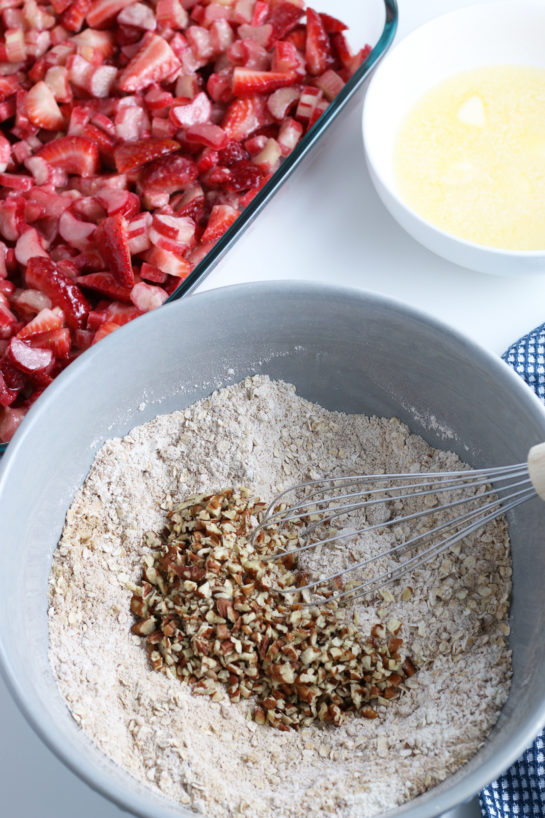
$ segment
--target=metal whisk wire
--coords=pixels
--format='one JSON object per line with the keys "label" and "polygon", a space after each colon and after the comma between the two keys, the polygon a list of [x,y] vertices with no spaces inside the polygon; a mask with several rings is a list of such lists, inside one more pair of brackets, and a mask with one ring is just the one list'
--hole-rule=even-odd
{"label": "metal whisk wire", "polygon": [[[541,493],[545,455],[545,444],[541,444],[530,451],[539,450],[539,463],[520,463],[512,466],[443,472],[357,475],[311,480],[287,488],[270,503],[259,526],[253,531],[253,540],[267,528],[308,520],[309,524],[299,530],[298,546],[272,555],[267,559],[278,560],[344,540],[409,523],[439,512],[448,512],[476,502],[478,507],[463,512],[376,554],[328,576],[319,578],[296,588],[310,604],[319,604],[348,597],[354,598],[371,593],[412,571],[493,520]],[[328,536],[312,539],[313,534],[343,516],[373,506],[462,491],[467,492],[464,496],[436,505],[343,532],[335,530]],[[373,565],[384,558],[397,557],[419,546],[415,555],[348,589],[340,589],[332,594],[327,592],[317,599],[312,599],[310,594],[331,583],[340,582],[346,575]],[[292,491],[298,496],[304,493],[303,499],[290,506],[285,505],[285,500]],[[285,596],[293,592],[292,588],[276,589]],[[430,538],[433,542],[424,547],[424,541]]]}

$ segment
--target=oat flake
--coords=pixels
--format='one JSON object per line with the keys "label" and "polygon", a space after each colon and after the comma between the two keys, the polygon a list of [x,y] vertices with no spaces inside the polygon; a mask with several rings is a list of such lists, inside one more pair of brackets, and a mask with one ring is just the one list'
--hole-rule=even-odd
{"label": "oat flake", "polygon": [[[125,583],[140,580],[143,533],[161,530],[172,504],[194,493],[244,485],[266,501],[288,484],[323,474],[460,469],[460,462],[454,454],[434,450],[397,420],[331,413],[298,397],[291,385],[256,376],[219,391],[185,410],[162,416],[104,445],[68,513],[63,536],[55,553],[50,580],[50,659],[60,690],[75,720],[104,753],[154,790],[215,818],[239,815],[309,818],[372,816],[400,804],[453,773],[478,750],[496,721],[509,689],[511,662],[506,639],[511,571],[508,537],[504,523],[497,521],[369,601],[355,604],[352,615],[365,634],[371,621],[396,619],[403,623],[402,638],[420,669],[399,700],[378,708],[380,717],[372,721],[352,716],[340,727],[314,725],[298,732],[283,733],[248,720],[248,703],[215,702],[191,692],[189,687],[150,669],[142,639],[131,634],[130,593]],[[345,554],[331,554],[332,564],[342,564]],[[359,545],[364,551],[374,545],[368,539]]]}

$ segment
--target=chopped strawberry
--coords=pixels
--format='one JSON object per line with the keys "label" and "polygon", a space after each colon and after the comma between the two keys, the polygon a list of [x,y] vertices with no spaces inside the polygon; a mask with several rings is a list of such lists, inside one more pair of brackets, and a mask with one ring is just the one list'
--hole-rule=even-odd
{"label": "chopped strawberry", "polygon": [[239,212],[229,205],[215,205],[212,209],[207,226],[200,240],[204,243],[215,241],[221,237],[234,222],[238,218]]}
{"label": "chopped strawberry", "polygon": [[172,199],[172,205],[177,215],[184,216],[192,219],[197,225],[205,216],[206,209],[204,193],[201,184],[192,184],[184,193],[175,195]]}
{"label": "chopped strawberry", "polygon": [[251,134],[251,133],[264,124],[265,120],[264,107],[264,101],[262,97],[256,95],[237,99],[229,105],[222,123],[222,128],[230,139],[241,141]]}
{"label": "chopped strawberry", "polygon": [[107,302],[100,302],[97,308],[89,313],[87,323],[88,331],[95,331],[105,322],[114,322],[118,327],[131,321],[142,314],[134,305],[121,304],[118,302],[105,303]]}
{"label": "chopped strawberry", "polygon": [[242,192],[260,185],[265,172],[252,161],[241,160],[230,167],[230,174],[229,179],[224,186],[228,191],[235,192]]}
{"label": "chopped strawberry", "polygon": [[325,30],[327,34],[331,34],[344,31],[349,27],[341,21],[336,18],[325,13],[320,13],[320,17]]}
{"label": "chopped strawberry", "polygon": [[112,321],[106,321],[102,323],[96,332],[93,339],[92,344],[96,343],[101,340],[109,334],[119,328],[120,325]]}
{"label": "chopped strawberry", "polygon": [[167,156],[157,159],[145,166],[141,174],[141,185],[145,194],[154,193],[169,194],[177,190],[183,190],[197,178],[198,170],[194,161],[178,153],[171,156]]}
{"label": "chopped strawberry", "polygon": [[120,214],[129,219],[138,213],[140,209],[140,202],[137,195],[126,190],[106,189],[97,195],[97,200],[102,207],[106,209],[108,215],[113,215]]}
{"label": "chopped strawberry", "polygon": [[350,64],[349,69],[350,76],[365,62],[372,50],[370,45],[366,45],[361,49],[357,53],[352,60]]}
{"label": "chopped strawberry", "polygon": [[221,71],[212,73],[208,78],[206,86],[207,92],[213,101],[217,103],[227,103],[233,98],[232,89],[232,68],[226,67]]}
{"label": "chopped strawberry", "polygon": [[272,71],[285,72],[294,72],[298,75],[304,76],[306,72],[304,61],[300,53],[292,43],[285,41],[279,41],[275,43],[271,67]]}
{"label": "chopped strawberry", "polygon": [[10,441],[26,413],[26,408],[17,407],[19,408],[5,407],[0,413],[0,440],[6,442]]}
{"label": "chopped strawberry", "polygon": [[275,6],[270,14],[269,21],[272,26],[274,40],[281,39],[297,25],[305,10],[290,2],[285,2]]}
{"label": "chopped strawberry", "polygon": [[62,328],[64,317],[61,309],[56,308],[53,310],[46,308],[43,309],[17,333],[17,337],[21,340],[29,339],[31,336],[38,335]]}
{"label": "chopped strawberry", "polygon": [[269,93],[277,89],[292,85],[296,79],[296,74],[293,72],[258,71],[236,66],[234,70],[233,75],[233,93],[237,98],[248,94],[265,93]]}
{"label": "chopped strawberry", "polygon": [[253,11],[251,22],[252,26],[258,26],[263,24],[266,22],[269,12],[269,7],[268,0],[256,0]]}
{"label": "chopped strawberry", "polygon": [[233,140],[223,149],[219,151],[219,163],[223,166],[229,167],[239,161],[249,158],[249,154],[241,144],[237,141]]}
{"label": "chopped strawberry", "polygon": [[125,303],[131,303],[131,288],[121,285],[113,274],[108,272],[98,272],[77,277],[76,282],[80,287],[89,289],[116,300]]}
{"label": "chopped strawberry", "polygon": [[142,279],[156,283],[164,284],[167,279],[167,274],[162,271],[158,268],[146,262],[143,262],[140,269],[140,276]]}
{"label": "chopped strawberry", "polygon": [[25,385],[26,380],[22,372],[11,363],[9,361],[5,355],[0,361],[0,371],[2,374],[4,382],[7,388],[16,395],[22,391]]}
{"label": "chopped strawberry", "polygon": [[88,25],[93,28],[98,27],[110,21],[121,11],[127,6],[131,4],[135,0],[93,0],[90,9],[87,13],[86,17]]}
{"label": "chopped strawberry", "polygon": [[130,288],[134,283],[134,277],[129,246],[127,222],[123,215],[118,214],[104,219],[96,230],[95,239],[98,248],[104,260],[117,282],[124,288]]}
{"label": "chopped strawberry", "polygon": [[345,36],[342,32],[340,32],[331,34],[330,41],[333,52],[338,62],[348,71],[350,71],[353,60],[353,55]]}
{"label": "chopped strawberry", "polygon": [[37,257],[29,260],[26,270],[25,279],[28,286],[42,291],[51,299],[52,303],[61,308],[65,316],[68,326],[72,328],[83,327],[89,310],[90,306],[77,285],[69,276],[59,270],[51,260]]}
{"label": "chopped strawberry", "polygon": [[298,25],[287,34],[284,39],[287,42],[291,43],[298,51],[303,53],[306,48],[307,31],[304,25]]}
{"label": "chopped strawberry", "polygon": [[69,173],[85,177],[93,176],[97,172],[99,164],[98,148],[95,143],[83,137],[73,136],[65,136],[48,143],[37,153],[54,167],[59,168]]}
{"label": "chopped strawberry", "polygon": [[334,62],[329,38],[320,15],[311,8],[307,8],[307,32],[305,56],[308,70],[310,74],[315,75],[323,74]]}
{"label": "chopped strawberry", "polygon": [[[45,83],[50,90],[57,102],[70,102],[74,96],[69,81],[68,72],[66,66],[52,66],[47,71],[44,78]],[[27,109],[28,107],[28,97],[27,99]]]}
{"label": "chopped strawberry", "polygon": [[142,314],[136,307],[122,304],[116,304],[115,302],[107,305],[105,309],[105,320],[114,322],[119,326],[124,325]]}
{"label": "chopped strawberry", "polygon": [[31,122],[41,128],[52,130],[56,130],[61,129],[64,125],[64,118],[60,110],[52,92],[45,82],[41,81],[32,86],[25,99],[25,105],[27,116]]}
{"label": "chopped strawberry", "polygon": [[[24,384],[23,378],[20,389],[12,389],[7,385],[1,366],[0,368],[0,406],[5,408],[11,405],[16,399],[22,389]],[[5,358],[3,362],[8,363],[8,362]],[[0,417],[2,417],[1,410],[0,411]]]}
{"label": "chopped strawberry", "polygon": [[167,41],[157,34],[152,34],[144,36],[143,44],[118,78],[118,86],[123,91],[139,91],[155,82],[159,82],[169,76],[180,67],[180,63]]}
{"label": "chopped strawberry", "polygon": [[17,332],[17,318],[5,303],[0,302],[0,339],[8,339]]}
{"label": "chopped strawberry", "polygon": [[165,273],[182,279],[186,277],[191,270],[191,265],[189,261],[181,255],[181,253],[174,250],[170,250],[158,247],[152,247],[146,254],[146,262],[156,267]]}
{"label": "chopped strawberry", "polygon": [[123,172],[139,167],[161,156],[172,153],[180,149],[180,144],[173,139],[149,138],[133,142],[123,143],[117,146],[114,151],[114,159],[117,170]]}
{"label": "chopped strawberry", "polygon": [[34,335],[30,338],[30,342],[33,347],[38,347],[44,349],[50,349],[57,360],[67,358],[70,352],[72,341],[70,330],[67,328],[58,328],[38,335]]}
{"label": "chopped strawberry", "polygon": [[20,87],[20,78],[15,74],[4,76],[0,76],[0,102],[4,101],[8,98],[15,94]]}

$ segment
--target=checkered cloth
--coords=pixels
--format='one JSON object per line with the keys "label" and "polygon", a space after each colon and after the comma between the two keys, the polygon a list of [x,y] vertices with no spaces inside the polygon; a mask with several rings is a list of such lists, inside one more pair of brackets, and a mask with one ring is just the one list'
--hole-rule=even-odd
{"label": "checkered cloth", "polygon": [[516,342],[506,351],[502,357],[517,372],[542,400],[545,400],[545,324],[543,324]]}
{"label": "checkered cloth", "polygon": [[[484,818],[545,818],[545,730],[534,741],[532,745],[514,765],[482,791],[480,795],[480,807]],[[511,346],[502,357],[517,372],[542,400],[545,400],[545,323]]]}

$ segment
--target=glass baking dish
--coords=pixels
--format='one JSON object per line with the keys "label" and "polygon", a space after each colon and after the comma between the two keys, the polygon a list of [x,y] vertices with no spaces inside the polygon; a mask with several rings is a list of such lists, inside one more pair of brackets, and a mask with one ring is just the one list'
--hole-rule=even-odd
{"label": "glass baking dish", "polygon": [[397,0],[367,0],[363,3],[357,3],[352,0],[311,0],[310,5],[320,12],[331,14],[344,22],[349,28],[345,33],[354,53],[368,43],[376,42],[366,60],[354,74],[311,129],[301,140],[292,152],[283,162],[281,166],[204,258],[170,296],[167,302],[176,300],[191,291],[209,274],[284,183],[302,163],[305,158],[350,102],[355,100],[371,70],[386,52],[392,43],[396,32],[398,20]]}
{"label": "glass baking dish", "polygon": [[[354,53],[368,43],[375,43],[366,60],[354,74],[312,128],[303,138],[277,171],[205,257],[171,295],[167,301],[174,301],[191,291],[209,274],[284,183],[302,163],[305,158],[351,101],[356,101],[370,71],[390,47],[395,35],[398,19],[397,0],[367,0],[363,3],[357,3],[353,0],[317,0],[312,4],[318,11],[331,14],[348,25],[347,38]],[[0,458],[9,444],[0,442]]]}

